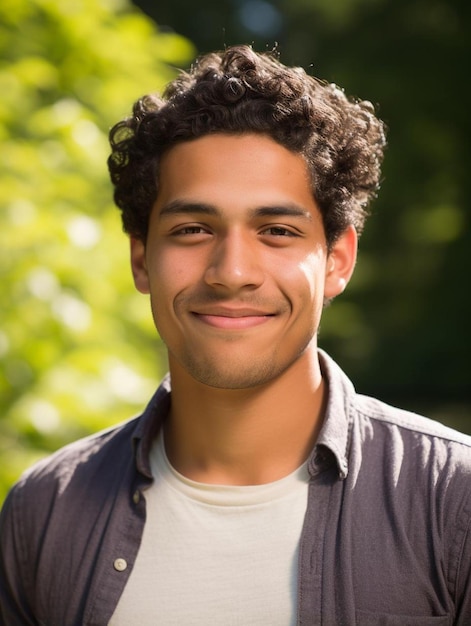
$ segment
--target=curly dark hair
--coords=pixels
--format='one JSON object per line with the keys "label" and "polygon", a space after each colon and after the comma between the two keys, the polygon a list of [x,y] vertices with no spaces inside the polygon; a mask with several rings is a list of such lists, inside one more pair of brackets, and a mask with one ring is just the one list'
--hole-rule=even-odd
{"label": "curly dark hair", "polygon": [[250,46],[234,46],[222,52],[208,54],[199,58],[189,72],[183,72],[168,85],[162,97],[147,94],[134,104],[132,115],[116,124],[110,131],[111,154],[108,160],[111,179],[115,187],[114,200],[122,212],[124,230],[136,238],[146,241],[150,213],[158,192],[159,161],[163,154],[175,144],[213,133],[237,134],[254,132],[267,135],[292,152],[303,155],[311,173],[313,194],[321,211],[328,245],[332,244],[351,223],[358,233],[362,232],[367,213],[367,204],[378,192],[381,164],[386,141],[384,124],[376,117],[371,102],[348,99],[340,88],[307,75],[303,69],[287,67],[279,62],[277,52],[256,53]]}

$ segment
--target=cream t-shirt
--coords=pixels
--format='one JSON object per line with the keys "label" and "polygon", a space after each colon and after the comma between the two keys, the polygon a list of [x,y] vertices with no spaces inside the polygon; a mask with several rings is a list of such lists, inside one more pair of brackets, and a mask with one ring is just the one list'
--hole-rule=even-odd
{"label": "cream t-shirt", "polygon": [[234,486],[203,484],[188,479],[177,472],[167,460],[162,436],[156,440],[151,453],[151,464],[154,482],[146,493],[147,517],[140,549],[128,582],[109,626],[155,626],[213,626],[289,626],[296,624],[298,547],[307,504],[308,476],[306,464],[282,479],[268,484],[253,486]]}

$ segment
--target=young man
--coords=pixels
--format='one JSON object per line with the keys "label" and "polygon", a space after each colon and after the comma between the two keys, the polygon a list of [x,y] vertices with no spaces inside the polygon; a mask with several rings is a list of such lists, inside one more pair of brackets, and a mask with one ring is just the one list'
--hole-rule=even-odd
{"label": "young man", "polygon": [[65,448],[27,472],[10,493],[1,518],[0,624],[100,625],[149,624],[338,625],[464,626],[471,623],[471,466],[470,439],[436,423],[358,395],[345,375],[316,344],[323,304],[341,293],[350,279],[368,202],[377,190],[384,143],[383,128],[369,103],[349,101],[337,87],[316,81],[301,70],[282,66],[273,55],[258,55],[249,48],[239,47],[205,57],[168,87],[163,99],[151,95],[137,102],[132,115],[111,130],[110,170],[124,225],[131,238],[131,261],[136,288],[150,297],[156,327],[168,350],[169,373],[141,417]]}

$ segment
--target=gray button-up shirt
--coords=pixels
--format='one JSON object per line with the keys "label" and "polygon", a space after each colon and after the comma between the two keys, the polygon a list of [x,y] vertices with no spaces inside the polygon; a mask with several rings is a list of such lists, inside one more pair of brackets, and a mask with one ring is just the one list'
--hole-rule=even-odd
{"label": "gray button-up shirt", "polygon": [[[471,626],[471,439],[439,424],[356,394],[349,380],[329,357],[319,352],[323,373],[328,386],[328,400],[323,427],[308,463],[311,478],[306,516],[300,543],[298,583],[298,624],[333,626],[435,626]],[[112,616],[138,553],[146,516],[143,493],[152,481],[148,450],[167,413],[170,400],[169,380],[164,380],[142,416],[110,430],[72,444],[29,470],[9,493],[0,520],[0,625],[105,626]]]}

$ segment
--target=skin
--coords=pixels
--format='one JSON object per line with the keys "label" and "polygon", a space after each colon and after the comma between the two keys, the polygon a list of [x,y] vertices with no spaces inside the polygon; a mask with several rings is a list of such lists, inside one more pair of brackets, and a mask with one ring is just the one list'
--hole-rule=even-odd
{"label": "skin", "polygon": [[343,291],[354,269],[357,241],[353,227],[347,229],[328,252],[321,216],[311,189],[305,158],[289,151],[266,136],[251,134],[235,135],[215,134],[171,147],[161,161],[158,196],[151,213],[147,242],[131,239],[131,260],[136,289],[150,296],[155,325],[167,347],[172,384],[172,410],[165,428],[165,445],[170,461],[179,472],[199,482],[226,484],[258,484],[276,480],[296,469],[308,456],[320,428],[326,392],[317,355],[317,334],[325,297],[331,299]]}

